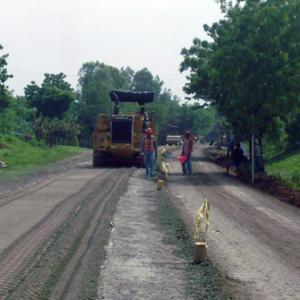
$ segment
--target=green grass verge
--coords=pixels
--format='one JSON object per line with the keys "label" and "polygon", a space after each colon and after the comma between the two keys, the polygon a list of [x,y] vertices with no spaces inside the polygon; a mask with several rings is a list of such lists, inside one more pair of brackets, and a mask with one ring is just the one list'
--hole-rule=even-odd
{"label": "green grass verge", "polygon": [[225,300],[234,299],[230,291],[230,287],[225,284],[225,280],[216,267],[208,260],[207,262],[199,264],[193,264],[193,242],[189,235],[183,222],[180,218],[177,211],[162,193],[158,203],[161,223],[165,229],[167,238],[165,242],[167,243],[176,245],[176,250],[174,254],[182,258],[184,258],[187,263],[186,270],[185,268],[187,278],[186,289],[185,291],[188,298],[197,299],[220,299]]}
{"label": "green grass verge", "polygon": [[276,177],[286,185],[291,188],[298,190],[300,190],[300,150],[295,151],[289,151],[267,158],[266,169],[268,175],[272,175]]}
{"label": "green grass verge", "polygon": [[25,173],[29,171],[37,168],[44,165],[67,158],[67,157],[81,153],[88,150],[81,148],[77,147],[63,146],[57,146],[50,148],[44,145],[43,143],[35,141],[35,140],[27,142],[15,137],[5,136],[0,136],[0,160],[6,161],[7,167],[0,172],[0,176],[3,177],[7,175],[22,173]]}

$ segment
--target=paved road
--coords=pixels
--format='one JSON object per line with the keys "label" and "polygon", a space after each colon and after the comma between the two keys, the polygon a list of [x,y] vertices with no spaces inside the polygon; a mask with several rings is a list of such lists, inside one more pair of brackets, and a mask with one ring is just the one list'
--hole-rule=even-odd
{"label": "paved road", "polygon": [[239,286],[241,294],[241,299],[245,299],[246,294],[252,299],[299,299],[300,291],[300,210],[252,188],[224,174],[224,169],[206,160],[203,147],[195,147],[193,164],[194,174],[188,177],[181,174],[180,166],[176,158],[180,152],[174,152],[169,160],[171,167],[171,174],[169,180],[169,191],[176,206],[180,209],[185,220],[192,230],[193,217],[205,198],[208,198],[211,208],[209,240],[209,254],[227,273],[232,280],[236,281]]}

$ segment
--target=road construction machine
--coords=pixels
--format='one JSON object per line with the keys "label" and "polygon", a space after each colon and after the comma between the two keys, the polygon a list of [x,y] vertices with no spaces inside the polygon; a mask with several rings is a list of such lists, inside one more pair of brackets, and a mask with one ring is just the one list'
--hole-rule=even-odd
{"label": "road construction machine", "polygon": [[[97,119],[95,129],[92,136],[93,144],[93,166],[98,167],[110,164],[117,163],[136,165],[143,165],[143,160],[141,159],[140,146],[146,129],[151,127],[155,136],[155,124],[152,116],[145,111],[145,104],[153,102],[154,96],[154,92],[136,92],[118,91],[114,90],[110,92],[110,96],[112,103],[112,115],[100,114]],[[123,114],[120,110],[120,104],[124,102],[131,102],[140,104],[137,112]]]}

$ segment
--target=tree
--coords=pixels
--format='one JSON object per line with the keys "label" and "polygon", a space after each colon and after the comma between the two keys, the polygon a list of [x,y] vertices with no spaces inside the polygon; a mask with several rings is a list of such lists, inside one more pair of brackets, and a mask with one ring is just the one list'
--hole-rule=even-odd
{"label": "tree", "polygon": [[110,66],[104,64],[97,61],[98,62],[90,62],[83,64],[83,65],[79,72],[79,102],[83,103],[87,106],[94,106],[94,110],[98,113],[110,112],[111,108],[111,103],[109,93],[112,89],[118,89],[122,88],[126,85],[126,81],[123,70],[122,74],[117,68]]}
{"label": "tree", "polygon": [[128,66],[125,68],[122,67],[120,70],[121,75],[124,79],[123,89],[124,87],[124,89],[129,91],[133,91],[133,83],[135,72],[133,69]]}
{"label": "tree", "polygon": [[226,18],[210,27],[205,24],[204,28],[212,40],[211,42],[195,39],[191,48],[181,50],[184,59],[181,65],[181,71],[190,71],[188,82],[185,87],[185,91],[198,99],[203,99],[209,101],[217,107],[218,111],[226,117],[241,136],[248,137],[250,133],[254,133],[258,138],[262,138],[266,132],[274,130],[278,123],[278,118],[285,120],[299,107],[300,97],[300,34],[300,2],[296,0],[283,1],[277,0],[262,1],[248,0],[241,6],[239,2],[235,5],[228,6]]}
{"label": "tree", "polygon": [[[81,127],[80,142],[81,145],[90,145],[90,139],[96,123],[96,118],[99,113],[111,113],[111,102],[109,92],[113,89],[119,89],[139,92],[150,91],[155,93],[154,103],[146,104],[146,111],[154,116],[156,127],[159,132],[160,136],[165,136],[168,124],[182,124],[183,128],[189,128],[204,134],[206,129],[211,126],[203,124],[210,119],[205,117],[205,113],[199,112],[193,112],[189,105],[186,110],[190,114],[186,116],[183,112],[184,108],[179,104],[179,98],[173,95],[170,90],[163,87],[163,83],[158,76],[154,76],[147,68],[135,71],[129,67],[118,69],[99,62],[90,62],[84,64],[80,70],[80,74],[78,95],[78,102],[72,103],[71,111],[78,116],[79,123]],[[125,113],[128,112],[134,112],[138,110],[138,105],[134,103],[120,103],[121,111]],[[180,123],[182,116],[186,121]]]}
{"label": "tree", "polygon": [[[9,106],[9,94],[7,88],[7,87],[5,84],[8,79],[12,77],[12,75],[8,74],[7,67],[6,69],[7,62],[6,60],[8,56],[8,54],[5,54],[0,56],[0,112]],[[2,45],[0,45],[0,52],[3,48]]]}
{"label": "tree", "polygon": [[68,116],[67,113],[75,99],[75,94],[69,83],[65,81],[66,76],[62,73],[57,74],[46,74],[41,86],[38,86],[34,81],[25,87],[25,98],[29,107],[32,108],[30,112],[35,115],[31,119],[36,137],[39,140],[45,140],[46,143],[51,146],[58,143],[72,145],[76,144],[77,135],[79,134],[79,129],[73,125],[75,118]]}
{"label": "tree", "polygon": [[78,115],[79,123],[82,129],[80,137],[80,143],[86,146],[90,145],[90,140],[96,121],[97,115],[100,113],[111,113],[111,102],[109,94],[112,89],[124,89],[130,85],[127,78],[131,78],[132,71],[128,68],[121,70],[121,71],[114,67],[95,61],[97,62],[92,62],[84,63],[79,72],[79,78],[78,103],[76,104]]}
{"label": "tree", "polygon": [[158,76],[153,77],[152,73],[146,68],[143,68],[135,73],[133,79],[133,90],[139,92],[145,91],[149,91],[154,92],[157,97],[158,97],[161,92],[161,89],[163,85],[163,83]]}
{"label": "tree", "polygon": [[75,96],[70,84],[65,81],[66,76],[62,73],[57,74],[46,74],[41,87],[38,86],[35,82],[31,82],[30,84],[25,87],[25,97],[28,101],[29,105],[37,109],[38,116],[53,118],[63,118],[66,112],[67,112],[75,98]]}
{"label": "tree", "polygon": [[292,146],[296,145],[299,146],[300,144],[300,112],[296,113],[295,114],[292,119],[291,119],[287,125],[287,127],[286,131],[288,135],[289,144]]}

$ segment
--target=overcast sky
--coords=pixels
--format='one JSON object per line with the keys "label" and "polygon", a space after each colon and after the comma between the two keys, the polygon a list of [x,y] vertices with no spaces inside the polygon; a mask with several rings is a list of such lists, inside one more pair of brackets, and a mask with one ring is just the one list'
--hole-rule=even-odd
{"label": "overcast sky", "polygon": [[182,90],[185,79],[178,71],[181,60],[180,52],[183,47],[189,47],[194,37],[206,38],[202,24],[218,21],[221,17],[220,9],[214,0],[65,0],[0,0],[0,43],[4,48],[2,53],[9,53],[8,68],[15,78],[8,80],[9,87],[14,90],[16,94],[23,94],[24,87],[33,80],[40,84],[44,73],[65,73],[69,82],[76,88],[78,71],[84,62],[97,60],[116,67],[129,66],[135,70],[146,67],[155,75],[159,75],[164,82],[166,87],[171,89],[174,94],[184,98]]}

